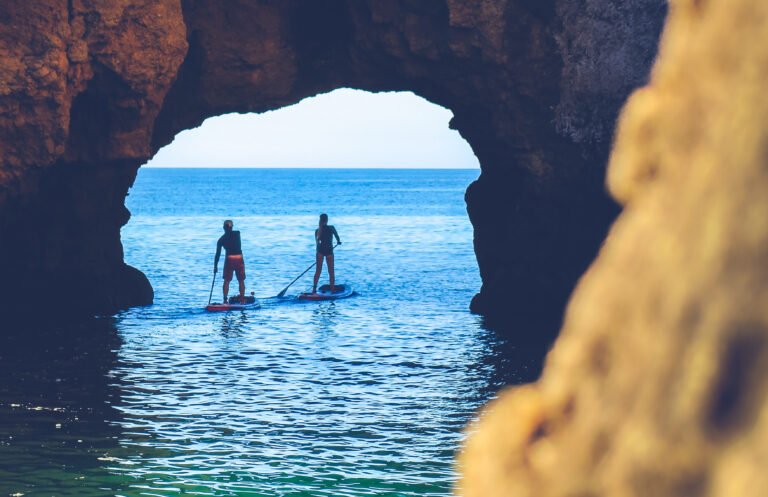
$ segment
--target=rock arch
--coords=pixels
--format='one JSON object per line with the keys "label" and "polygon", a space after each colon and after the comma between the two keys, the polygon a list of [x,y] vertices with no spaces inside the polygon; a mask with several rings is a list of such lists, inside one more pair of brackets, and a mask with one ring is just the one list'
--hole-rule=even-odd
{"label": "rock arch", "polygon": [[471,307],[493,318],[526,323],[524,334],[548,341],[558,326],[567,295],[592,258],[618,208],[603,191],[604,167],[618,109],[633,88],[645,82],[666,11],[664,0],[485,0],[479,3],[456,0],[349,0],[309,1],[122,0],[114,2],[87,0],[10,1],[0,17],[0,51],[3,55],[0,98],[0,273],[14,286],[2,289],[1,303],[28,292],[51,291],[61,295],[63,306],[79,312],[103,311],[151,301],[151,288],[145,277],[123,263],[118,229],[130,218],[122,202],[139,166],[178,132],[199,124],[208,117],[229,112],[261,112],[294,103],[305,97],[346,86],[371,91],[409,90],[454,112],[453,126],[470,143],[482,166],[481,178],[467,189],[467,208],[475,230],[475,245],[483,286]]}

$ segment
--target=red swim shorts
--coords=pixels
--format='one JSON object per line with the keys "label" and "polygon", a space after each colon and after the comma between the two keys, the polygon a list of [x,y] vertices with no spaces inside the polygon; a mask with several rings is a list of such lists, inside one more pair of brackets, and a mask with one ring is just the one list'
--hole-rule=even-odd
{"label": "red swim shorts", "polygon": [[236,274],[238,281],[244,281],[246,278],[244,260],[242,256],[226,256],[223,272],[223,277],[225,281],[231,281],[233,276],[233,272]]}

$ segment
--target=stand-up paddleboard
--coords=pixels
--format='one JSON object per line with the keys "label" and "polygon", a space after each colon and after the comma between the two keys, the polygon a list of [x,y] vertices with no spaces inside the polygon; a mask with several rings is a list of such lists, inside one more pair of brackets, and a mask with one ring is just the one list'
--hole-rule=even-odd
{"label": "stand-up paddleboard", "polygon": [[229,297],[229,303],[212,303],[206,306],[204,310],[211,312],[230,311],[247,310],[256,309],[260,307],[254,296],[246,296],[245,300],[245,304],[241,304],[239,296]]}
{"label": "stand-up paddleboard", "polygon": [[349,297],[353,294],[353,290],[350,285],[342,284],[336,284],[332,294],[330,290],[330,285],[322,285],[315,294],[306,292],[299,294],[298,298],[302,300],[315,301],[322,301],[335,300]]}

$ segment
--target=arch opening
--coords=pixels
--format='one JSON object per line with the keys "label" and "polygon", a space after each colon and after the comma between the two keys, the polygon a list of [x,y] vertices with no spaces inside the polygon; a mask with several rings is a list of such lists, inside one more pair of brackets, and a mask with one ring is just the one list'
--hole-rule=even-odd
{"label": "arch opening", "polygon": [[[320,212],[328,213],[347,242],[336,266],[343,279],[345,259],[352,265],[362,292],[425,295],[437,293],[430,285],[445,287],[445,280],[425,281],[417,275],[421,267],[442,268],[454,289],[458,307],[465,310],[480,285],[472,244],[472,231],[464,201],[465,188],[478,177],[477,159],[457,132],[448,128],[452,113],[411,93],[371,93],[347,88],[306,99],[296,105],[261,114],[233,114],[209,118],[198,128],[180,132],[171,144],[160,150],[140,171],[126,202],[133,219],[121,230],[126,262],[146,273],[156,289],[156,302],[172,302],[174,292],[191,299],[181,278],[168,276],[167,262],[153,259],[152,253],[193,253],[184,278],[203,281],[208,278],[221,222],[231,218],[242,232],[244,253],[256,260],[247,286],[259,296],[273,295],[315,257],[312,236]],[[311,272],[300,284],[312,283]],[[236,280],[231,286],[233,294],[238,290]],[[377,290],[377,279],[386,284]]]}

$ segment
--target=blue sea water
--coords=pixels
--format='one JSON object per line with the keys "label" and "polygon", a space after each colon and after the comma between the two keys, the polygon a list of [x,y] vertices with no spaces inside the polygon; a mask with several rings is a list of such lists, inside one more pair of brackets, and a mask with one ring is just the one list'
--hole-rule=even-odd
{"label": "blue sea water", "polygon": [[[501,387],[529,379],[529,363],[467,308],[480,283],[463,196],[466,188],[480,173],[472,170],[145,169],[141,170],[126,202],[133,216],[121,232],[126,262],[145,272],[155,288],[155,304],[109,316],[40,331],[45,347],[11,334],[5,337],[0,394],[0,480],[0,494],[46,495],[407,496],[449,496],[457,478],[454,457],[461,445],[465,426]],[[261,309],[246,312],[206,313],[215,247],[223,219],[232,219],[242,238],[248,288],[261,301]],[[314,232],[319,212],[328,213],[344,244],[336,249],[336,281],[352,285],[357,294],[345,300],[317,303],[299,301],[294,296],[311,287],[311,270],[279,300],[272,297],[314,261]],[[221,300],[221,281],[215,281],[214,300]]]}

